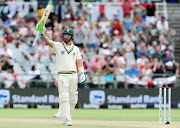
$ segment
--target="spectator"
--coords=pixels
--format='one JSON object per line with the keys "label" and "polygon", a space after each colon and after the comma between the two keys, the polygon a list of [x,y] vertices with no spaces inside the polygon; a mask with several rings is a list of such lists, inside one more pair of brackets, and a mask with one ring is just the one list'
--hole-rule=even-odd
{"label": "spectator", "polygon": [[[141,80],[149,82],[150,81],[152,81],[152,74],[153,76],[152,70],[153,69],[149,68],[149,62],[148,64],[147,62],[141,71],[142,76]],[[145,89],[148,89],[148,85],[143,87],[147,88]]]}
{"label": "spectator", "polygon": [[[1,16],[1,14],[0,15],[0,29],[1,27],[0,31],[3,27],[3,22]],[[1,6],[0,8],[1,9]],[[1,13],[1,10],[0,11]]]}
{"label": "spectator", "polygon": [[36,32],[34,28],[33,27],[34,23],[33,25],[33,22],[31,22],[27,24],[28,33],[29,34],[25,36],[28,37],[35,37],[36,36]]}
{"label": "spectator", "polygon": [[14,59],[14,56],[12,51],[10,50],[12,49],[7,48],[7,45],[5,45],[4,44],[3,49],[0,53],[0,55],[2,55],[8,58]]}
{"label": "spectator", "polygon": [[109,29],[110,25],[105,16],[103,16],[102,19],[98,24],[99,29],[101,30],[101,29],[105,31],[106,35],[109,35]]}
{"label": "spectator", "polygon": [[166,17],[161,17],[161,20],[158,21],[156,25],[157,29],[162,33],[166,33],[167,32],[169,27],[168,22],[165,18]]}
{"label": "spectator", "polygon": [[156,47],[156,50],[154,54],[153,53],[151,57],[154,61],[156,57],[158,60],[158,62],[162,62],[162,56],[160,52],[160,47]]}
{"label": "spectator", "polygon": [[89,60],[89,59],[86,53],[87,53],[87,49],[85,48],[81,48],[81,53],[80,51],[82,58],[83,65],[84,69],[84,72],[87,73],[88,72]]}
{"label": "spectator", "polygon": [[141,54],[143,54],[147,56],[149,56],[149,53],[146,46],[145,42],[142,40],[140,40],[139,45],[138,43],[136,50],[137,48],[137,57],[140,57]]}
{"label": "spectator", "polygon": [[3,1],[2,4],[0,11],[1,14],[0,14],[3,21],[3,22],[7,20],[9,18],[7,17],[9,13],[10,15],[10,10],[7,4],[7,2]]}
{"label": "spectator", "polygon": [[[48,24],[45,25],[47,29],[47,31],[51,31],[51,33],[54,27],[55,27],[55,23],[58,21],[56,20],[57,18],[55,14],[52,14],[52,18],[51,19],[48,23]],[[52,37],[52,34],[51,35]],[[50,35],[49,34],[49,36],[50,36]]]}
{"label": "spectator", "polygon": [[113,18],[111,20],[112,24],[116,19],[119,20],[117,14],[117,12],[114,12],[113,14]]}
{"label": "spectator", "polygon": [[165,57],[163,57],[163,62],[164,64],[170,61],[173,61],[174,63],[174,59],[171,55],[170,51],[166,50],[165,55]]}
{"label": "spectator", "polygon": [[134,22],[133,15],[130,16],[130,13],[126,13],[124,19],[123,20],[124,28],[127,32],[129,29],[131,32],[133,23]]}
{"label": "spectator", "polygon": [[149,4],[146,9],[147,10],[146,17],[146,25],[148,26],[150,24],[155,24],[156,19],[155,16],[156,9],[155,6],[151,0],[149,3]]}
{"label": "spectator", "polygon": [[70,19],[73,21],[75,19],[72,8],[70,7],[72,6],[68,6],[67,9],[67,13],[65,13],[70,15]]}
{"label": "spectator", "polygon": [[34,18],[34,13],[30,13],[30,17],[25,19],[27,20],[26,21],[27,23],[32,22],[35,24],[37,23],[37,21],[35,17]]}
{"label": "spectator", "polygon": [[19,26],[23,24],[26,24],[25,19],[26,18],[21,17],[23,18],[20,18],[16,19],[16,21]]}
{"label": "spectator", "polygon": [[82,21],[82,26],[85,31],[88,31],[90,25],[89,24],[85,19],[84,17],[80,17],[81,23]]}
{"label": "spectator", "polygon": [[148,50],[150,55],[154,54],[156,51],[157,50],[155,50],[157,46],[157,42],[155,41],[154,40],[150,46],[148,43]]}
{"label": "spectator", "polygon": [[74,43],[76,46],[80,47],[84,47],[84,46],[85,32],[82,26],[82,21],[79,20],[78,23],[77,27],[74,29],[75,34]]}
{"label": "spectator", "polygon": [[[165,69],[166,75],[167,77],[174,76],[178,76],[179,72],[179,69],[177,68],[175,64],[174,65],[172,61],[167,61],[169,62],[165,63]],[[173,85],[171,84],[168,85],[168,87],[174,86],[173,87],[175,88],[176,87],[176,83],[177,82],[173,81]],[[166,84],[166,86],[167,86],[167,85]]]}
{"label": "spectator", "polygon": [[117,30],[115,30],[113,34],[115,35],[110,39],[112,39],[111,43],[111,47],[114,48],[118,48],[119,50],[123,49],[121,47],[121,37],[119,35],[119,31]]}
{"label": "spectator", "polygon": [[[157,58],[155,58],[154,61],[154,65],[152,66],[152,70],[154,74],[154,77],[152,78],[160,78],[164,77],[164,74],[165,70],[164,66],[160,61],[159,63]],[[164,85],[159,85],[161,87]]]}
{"label": "spectator", "polygon": [[12,16],[13,18],[16,14],[17,11],[18,13],[19,7],[18,3],[15,2],[15,0],[9,0],[8,2],[9,10],[10,8],[10,13]]}
{"label": "spectator", "polygon": [[93,6],[90,2],[87,6],[88,6],[87,11],[86,9],[87,17],[87,21],[90,23],[94,22],[93,21],[93,16],[95,12],[93,8],[92,10]]}
{"label": "spectator", "polygon": [[44,4],[39,4],[37,12],[37,21],[41,21],[40,20],[43,14],[45,9],[43,5]]}
{"label": "spectator", "polygon": [[5,84],[4,88],[14,88],[16,84],[15,85],[16,81],[15,82],[17,75],[18,74],[14,73],[13,66],[11,65],[9,65],[7,69],[7,72],[2,72],[4,73],[0,74],[1,76],[4,80],[4,84]]}
{"label": "spectator", "polygon": [[1,69],[2,71],[6,71],[10,66],[11,65],[8,59],[9,58],[4,55],[1,55],[0,58],[1,56],[0,63]]}
{"label": "spectator", "polygon": [[14,14],[13,19],[18,19],[22,17],[22,15],[18,12],[20,11],[16,11],[15,16]]}
{"label": "spectator", "polygon": [[71,25],[71,24],[73,20],[71,17],[71,15],[67,13],[65,16],[65,19],[63,20],[63,24],[66,24]]}
{"label": "spectator", "polygon": [[145,35],[146,34],[142,32],[144,31],[139,31],[138,35],[137,33],[136,36],[136,42],[140,42],[141,40],[145,42],[147,45],[147,39]]}
{"label": "spectator", "polygon": [[91,60],[89,69],[89,73],[93,72],[96,73],[101,73],[102,66],[101,68],[102,64],[101,66],[100,56],[96,56]]}
{"label": "spectator", "polygon": [[8,31],[7,35],[4,36],[8,44],[9,43],[14,43],[14,38],[12,34],[13,34],[11,29],[8,29]]}
{"label": "spectator", "polygon": [[118,35],[121,36],[122,36],[122,30],[123,32],[122,23],[116,18],[112,23],[112,31],[114,36],[114,31],[117,30],[118,30]]}
{"label": "spectator", "polygon": [[163,16],[163,13],[159,12],[159,13],[157,17],[157,23],[159,20],[160,22]]}
{"label": "spectator", "polygon": [[105,60],[105,64],[102,68],[102,73],[106,75],[106,83],[107,81],[106,85],[102,85],[102,89],[104,89],[106,87],[107,88],[111,88],[112,89],[113,88],[113,84],[112,83],[114,80],[113,74],[114,70],[114,67],[112,63],[110,63],[111,59],[106,57],[104,58]]}
{"label": "spectator", "polygon": [[143,9],[142,8],[139,2],[137,2],[139,1],[135,2],[135,5],[133,9],[134,11],[134,21],[135,23],[139,21],[140,19],[141,17],[142,19],[142,14],[141,14]]}
{"label": "spectator", "polygon": [[66,7],[63,3],[63,0],[59,0],[59,2],[57,6],[56,7],[56,15],[58,19],[58,23],[59,23],[63,22],[61,21],[64,20],[66,12],[67,12],[67,8]]}
{"label": "spectator", "polygon": [[107,43],[103,43],[105,44],[102,44],[102,48],[99,49],[99,55],[100,55],[103,57],[101,58],[105,58],[105,56],[110,56],[111,54],[111,50],[109,48]]}
{"label": "spectator", "polygon": [[145,33],[146,31],[146,25],[145,21],[143,21],[142,17],[139,17],[139,21],[138,19],[136,26],[137,24],[137,32],[140,32],[141,31]]}
{"label": "spectator", "polygon": [[29,11],[24,17],[26,19],[33,15],[34,18],[37,18],[36,14],[34,12],[33,8],[30,8]]}
{"label": "spectator", "polygon": [[125,41],[129,39],[133,42],[136,42],[136,38],[134,34],[133,34],[131,30],[128,30],[128,32],[124,34],[123,39],[123,41]]}
{"label": "spectator", "polygon": [[16,40],[17,42],[16,41],[17,45],[24,44],[25,43],[25,39],[27,38],[23,37],[25,36],[19,35],[19,38],[18,36]]}
{"label": "spectator", "polygon": [[87,36],[87,41],[88,41],[87,45],[88,49],[92,49],[90,48],[96,49],[97,47],[97,40],[98,32],[96,27],[92,24],[91,23]]}
{"label": "spectator", "polygon": [[132,43],[129,39],[125,41],[122,46],[122,51],[125,52],[131,52],[135,51],[135,46],[133,42]]}
{"label": "spectator", "polygon": [[7,44],[7,41],[3,38],[5,37],[0,37],[0,48],[2,48],[4,44]]}
{"label": "spectator", "polygon": [[173,48],[169,43],[166,38],[167,36],[167,34],[165,33],[161,36],[162,38],[160,40],[160,45],[161,51],[165,51],[163,50],[167,49],[171,51],[175,50]]}
{"label": "spectator", "polygon": [[140,71],[141,71],[141,70],[144,66],[145,64],[149,63],[149,61],[145,54],[143,53],[139,56],[141,57],[137,59],[137,66]]}
{"label": "spectator", "polygon": [[100,30],[99,41],[101,45],[104,43],[108,42],[109,41],[109,37],[110,36],[106,35],[105,30],[102,29]]}
{"label": "spectator", "polygon": [[30,87],[33,88],[37,87],[36,86],[36,81],[33,80],[39,80],[40,78],[40,71],[36,69],[36,66],[32,66],[31,70],[28,72],[28,74],[32,81],[32,83]]}
{"label": "spectator", "polygon": [[33,41],[31,41],[31,44],[27,46],[27,51],[26,55],[28,59],[28,60],[32,60],[33,58],[37,60],[38,60],[39,54],[37,50],[37,49],[36,45],[35,47],[31,46],[33,45]]}
{"label": "spectator", "polygon": [[[62,41],[61,38],[58,38],[62,36],[60,32],[59,34],[59,30],[58,27],[54,27],[53,31],[54,30],[52,33],[52,37],[53,41],[60,42]],[[67,26],[68,26],[68,25],[67,24]]]}
{"label": "spectator", "polygon": [[169,27],[167,34],[167,39],[169,42],[173,47],[174,49],[175,47],[175,39],[176,31],[177,30],[173,29],[172,24],[170,24]]}
{"label": "spectator", "polygon": [[25,23],[21,23],[23,24],[20,24],[18,30],[19,30],[19,34],[25,37],[28,36],[28,29],[26,24]]}
{"label": "spectator", "polygon": [[149,63],[145,63],[145,64],[142,70],[141,69],[142,75],[142,80],[147,81],[152,81],[152,77],[153,73],[152,75],[152,70],[149,65],[151,65]]}
{"label": "spectator", "polygon": [[150,42],[154,41],[158,42],[159,40],[160,33],[158,29],[157,29],[155,24],[151,24],[152,26],[153,27],[149,29],[147,33],[147,37],[149,41]]}
{"label": "spectator", "polygon": [[12,21],[12,15],[10,14],[7,15],[7,19],[8,20],[4,21],[4,25],[8,26],[9,27]]}
{"label": "spectator", "polygon": [[98,22],[100,22],[104,16],[106,18],[104,11],[101,11],[99,16],[98,17]]}
{"label": "spectator", "polygon": [[127,58],[126,58],[125,54],[121,53],[117,50],[116,51],[113,58],[114,62],[116,65],[117,66],[117,70],[113,71],[116,73],[117,72],[121,73],[125,73],[126,66],[127,62]]}
{"label": "spectator", "polygon": [[16,31],[17,31],[17,25],[16,21],[12,21],[10,25],[10,27],[13,33]]}
{"label": "spectator", "polygon": [[76,12],[76,15],[80,17],[84,16],[85,12],[85,9],[84,11],[82,3],[80,3]]}
{"label": "spectator", "polygon": [[[127,70],[127,75],[134,79],[138,78],[140,74],[138,67],[137,69],[136,66],[135,62],[132,62],[131,65],[131,69]],[[128,86],[128,83],[125,83],[125,87],[127,90]],[[136,86],[134,83],[133,87],[136,88]]]}
{"label": "spectator", "polygon": [[123,10],[123,14],[125,17],[126,14],[130,14],[132,9],[132,5],[131,4],[128,0],[124,0],[124,2],[122,6]]}
{"label": "spectator", "polygon": [[39,41],[40,43],[37,49],[39,53],[39,60],[41,56],[49,56],[49,48],[44,41],[41,40]]}

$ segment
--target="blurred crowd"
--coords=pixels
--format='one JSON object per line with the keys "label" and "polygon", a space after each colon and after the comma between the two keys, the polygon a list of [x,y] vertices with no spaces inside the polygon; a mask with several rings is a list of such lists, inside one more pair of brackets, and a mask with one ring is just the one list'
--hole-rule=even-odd
{"label": "blurred crowd", "polygon": [[[93,83],[93,76],[100,74],[104,74],[106,83],[101,85],[102,88],[113,88],[112,80],[113,81],[117,79],[116,74],[126,74],[132,78],[137,78],[143,81],[152,81],[159,77],[163,78],[179,74],[179,63],[176,62],[174,57],[175,39],[176,33],[171,24],[169,24],[166,18],[162,13],[156,14],[156,8],[155,4],[151,2],[147,3],[140,3],[138,0],[132,3],[127,0],[122,1],[123,16],[123,20],[118,19],[116,11],[113,15],[113,19],[109,19],[106,15],[104,11],[101,11],[96,21],[91,20],[92,5],[90,2],[87,7],[80,3],[79,4],[76,12],[73,12],[71,6],[67,6],[60,0],[57,6],[56,4],[54,10],[46,24],[46,35],[54,41],[62,42],[61,36],[64,28],[73,28],[75,33],[74,44],[80,48],[83,59],[85,71],[89,74],[89,78],[88,87],[96,87]],[[45,8],[43,4],[39,4],[37,12],[30,7],[28,14],[24,14],[21,10],[17,10],[13,5],[13,0],[8,1],[10,2],[2,2],[0,9],[0,36],[0,60],[1,74],[6,73],[18,74],[25,73],[32,76],[31,79],[41,79],[45,80],[49,78],[43,76],[39,77],[42,72],[48,72],[52,74],[57,71],[53,67],[55,63],[55,53],[46,45],[44,41],[40,38],[36,47],[32,47],[33,42],[36,35],[35,25],[40,20]],[[136,84],[129,84],[126,82],[123,87],[126,88],[137,88]],[[175,81],[170,86],[176,87]],[[145,88],[150,87],[148,86],[139,86]],[[51,80],[55,80],[54,76]],[[35,87],[34,83],[32,86]]]}

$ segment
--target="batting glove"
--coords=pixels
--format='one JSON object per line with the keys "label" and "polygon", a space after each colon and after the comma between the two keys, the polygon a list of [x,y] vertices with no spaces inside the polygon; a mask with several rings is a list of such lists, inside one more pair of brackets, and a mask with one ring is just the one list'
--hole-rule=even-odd
{"label": "batting glove", "polygon": [[[40,29],[42,29],[40,33],[42,35],[44,35],[46,30],[46,28],[44,27],[42,28]],[[36,30],[39,31],[40,26],[39,25],[39,21],[36,26]]]}
{"label": "batting glove", "polygon": [[87,80],[87,77],[84,73],[80,75],[80,84],[84,84]]}

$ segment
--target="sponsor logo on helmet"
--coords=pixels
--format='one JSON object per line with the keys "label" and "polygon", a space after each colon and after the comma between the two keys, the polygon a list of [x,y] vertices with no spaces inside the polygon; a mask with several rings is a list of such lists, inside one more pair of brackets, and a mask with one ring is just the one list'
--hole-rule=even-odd
{"label": "sponsor logo on helmet", "polygon": [[71,30],[67,29],[67,33],[68,32]]}

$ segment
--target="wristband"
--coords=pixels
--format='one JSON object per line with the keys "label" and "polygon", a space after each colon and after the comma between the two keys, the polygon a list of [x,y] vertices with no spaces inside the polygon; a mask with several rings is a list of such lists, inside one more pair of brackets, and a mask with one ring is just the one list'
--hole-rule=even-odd
{"label": "wristband", "polygon": [[80,67],[78,68],[80,73],[83,74],[84,74],[84,67]]}

